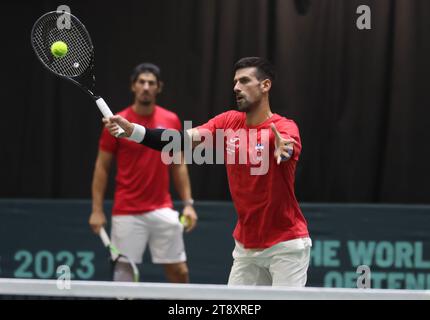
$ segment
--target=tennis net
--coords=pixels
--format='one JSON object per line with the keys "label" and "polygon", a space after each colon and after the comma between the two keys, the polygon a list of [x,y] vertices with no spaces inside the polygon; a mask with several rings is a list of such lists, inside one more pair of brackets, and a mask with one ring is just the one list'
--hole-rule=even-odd
{"label": "tennis net", "polygon": [[56,280],[14,279],[2,278],[0,282],[0,295],[1,299],[92,299],[116,299],[120,297],[126,299],[175,300],[430,300],[430,290],[405,290],[371,289],[321,288],[298,288],[231,286],[222,285],[190,284],[144,283],[127,283],[92,281],[70,281],[69,285],[60,283]]}

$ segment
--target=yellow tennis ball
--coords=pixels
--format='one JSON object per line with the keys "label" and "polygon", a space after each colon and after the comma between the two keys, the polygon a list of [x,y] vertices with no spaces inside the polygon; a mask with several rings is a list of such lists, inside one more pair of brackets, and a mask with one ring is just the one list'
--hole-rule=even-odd
{"label": "yellow tennis ball", "polygon": [[188,218],[186,216],[182,215],[180,218],[180,221],[183,226],[184,224],[184,227],[187,227],[188,226],[190,222]]}
{"label": "yellow tennis ball", "polygon": [[62,41],[55,41],[51,46],[51,52],[55,57],[59,58],[63,57],[67,54],[68,50],[68,47],[66,43]]}

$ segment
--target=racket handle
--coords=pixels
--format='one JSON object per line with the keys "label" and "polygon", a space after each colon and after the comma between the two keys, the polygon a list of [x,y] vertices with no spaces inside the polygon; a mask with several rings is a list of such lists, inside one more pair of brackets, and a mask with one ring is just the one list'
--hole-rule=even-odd
{"label": "racket handle", "polygon": [[102,241],[106,248],[107,247],[111,244],[109,243],[111,243],[109,237],[106,232],[104,228],[102,227],[99,232],[99,235]]}
{"label": "racket handle", "polygon": [[[99,97],[96,101],[96,103],[99,109],[105,118],[109,118],[113,116],[113,114],[107,104],[104,100],[103,98]],[[116,137],[120,137],[126,132],[121,128],[119,127],[119,131]]]}

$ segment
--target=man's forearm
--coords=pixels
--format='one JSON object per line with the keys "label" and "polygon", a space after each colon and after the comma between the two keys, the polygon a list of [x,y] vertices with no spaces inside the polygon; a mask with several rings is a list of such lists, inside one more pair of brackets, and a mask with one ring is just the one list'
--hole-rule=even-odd
{"label": "man's forearm", "polygon": [[186,145],[194,147],[191,143],[193,139],[191,138],[195,133],[196,129],[191,129],[186,131],[170,129],[149,129],[137,124],[133,124],[134,126],[133,131],[131,135],[128,139],[144,145],[156,150],[162,151],[165,146],[172,142],[173,139],[177,138],[178,143],[180,143],[178,151],[184,151]]}
{"label": "man's forearm", "polygon": [[175,187],[181,199],[184,203],[189,203],[193,200],[192,199],[191,185],[189,177],[187,165],[184,163],[180,163],[182,164],[173,164],[172,170],[172,174]]}
{"label": "man's forearm", "polygon": [[107,186],[108,178],[108,172],[102,169],[98,168],[95,169],[92,185],[92,210],[95,211],[103,211],[103,206],[105,191]]}

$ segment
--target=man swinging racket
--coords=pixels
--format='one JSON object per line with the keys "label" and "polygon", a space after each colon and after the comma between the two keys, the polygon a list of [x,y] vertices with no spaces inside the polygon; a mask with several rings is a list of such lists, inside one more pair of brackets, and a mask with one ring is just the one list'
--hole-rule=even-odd
{"label": "man swinging racket", "polygon": [[[238,220],[233,234],[236,244],[233,254],[234,261],[228,281],[228,285],[265,285],[299,287],[305,286],[310,255],[311,240],[308,233],[307,224],[296,199],[294,191],[295,172],[301,149],[300,134],[297,126],[293,121],[272,112],[269,103],[269,94],[274,78],[274,68],[267,60],[257,57],[247,57],[239,60],[235,65],[234,88],[239,111],[227,111],[213,118],[201,126],[184,131],[179,131],[183,141],[181,148],[191,139],[193,148],[197,146],[208,133],[214,137],[222,130],[231,132],[224,139],[224,153],[228,160],[226,166],[231,194],[238,216]],[[171,142],[164,136],[179,132],[174,130],[150,129],[128,121],[120,116],[104,119],[106,127],[113,136],[118,132],[118,125],[125,130],[125,135],[128,139],[161,151]],[[252,172],[253,166],[252,159],[258,157],[267,162],[267,169],[258,173]],[[241,133],[232,137],[231,133]],[[260,157],[263,152],[267,157]]]}

